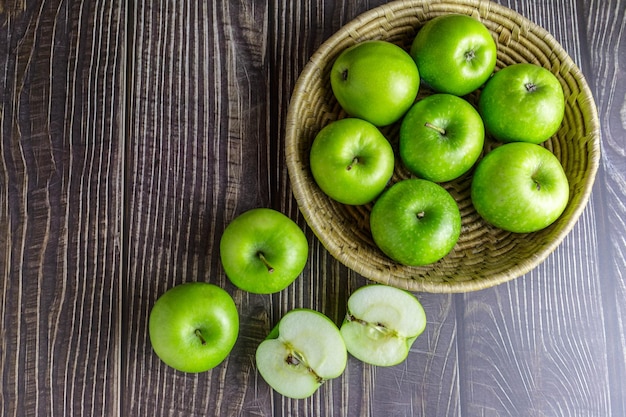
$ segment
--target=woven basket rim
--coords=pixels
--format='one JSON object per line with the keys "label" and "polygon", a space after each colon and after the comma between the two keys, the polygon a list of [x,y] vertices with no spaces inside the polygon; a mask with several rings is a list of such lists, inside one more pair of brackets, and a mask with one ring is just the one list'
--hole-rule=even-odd
{"label": "woven basket rim", "polygon": [[[319,46],[307,62],[295,84],[287,113],[285,133],[285,151],[292,192],[298,204],[301,213],[309,226],[329,253],[349,268],[368,279],[412,291],[439,293],[455,293],[475,291],[495,286],[524,275],[541,263],[557,248],[573,228],[588,203],[600,162],[600,126],[597,111],[591,91],[581,71],[564,49],[549,32],[518,13],[504,6],[483,0],[436,1],[414,0],[397,0],[369,10],[356,17],[342,27]],[[360,28],[378,19],[388,17],[392,18],[398,13],[409,9],[422,10],[426,8],[436,13],[458,12],[460,7],[469,14],[485,20],[494,15],[514,21],[523,37],[533,36],[550,46],[555,56],[561,64],[558,71],[567,74],[573,73],[586,105],[582,112],[585,116],[583,122],[590,139],[587,166],[587,175],[584,180],[583,187],[579,190],[577,203],[568,218],[559,221],[560,230],[558,234],[531,258],[485,279],[474,280],[433,282],[420,279],[401,278],[393,276],[380,277],[363,262],[354,262],[341,255],[341,249],[330,235],[318,232],[315,219],[317,208],[307,206],[308,192],[305,183],[299,181],[301,169],[295,158],[298,133],[299,115],[295,108],[301,97],[307,94],[307,86],[310,80],[317,78],[327,64],[327,55],[348,39],[353,44],[368,37],[360,34]]]}

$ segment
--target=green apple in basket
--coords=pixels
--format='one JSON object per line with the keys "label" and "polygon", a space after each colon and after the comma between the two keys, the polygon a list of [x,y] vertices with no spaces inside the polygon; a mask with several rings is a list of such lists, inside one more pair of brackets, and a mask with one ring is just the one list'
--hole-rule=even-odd
{"label": "green apple in basket", "polygon": [[410,347],[426,327],[426,317],[424,309],[418,299],[412,294],[404,290],[389,286],[377,284],[371,284],[360,288],[351,294],[348,300],[346,317],[340,329],[341,334],[345,342],[348,352],[361,361],[378,366],[392,366],[404,361],[408,356]]}
{"label": "green apple in basket", "polygon": [[382,40],[370,40],[355,44],[341,52],[332,65],[330,77],[332,91],[340,105],[349,115],[366,120],[377,126],[385,126],[393,123],[400,119],[413,103],[417,95],[420,82],[419,72],[415,63],[409,54],[398,45]]}
{"label": "green apple in basket", "polygon": [[496,64],[497,49],[494,39],[483,23],[467,15],[451,14],[445,14],[434,18],[426,23],[419,30],[412,44],[410,52],[416,63],[422,80],[437,92],[448,93],[461,96],[471,93],[483,85],[494,71]]}
{"label": "green apple in basket", "polygon": [[447,190],[435,183],[424,179],[411,178],[399,181],[386,190],[374,203],[370,216],[370,227],[373,240],[382,252],[398,263],[410,266],[418,266],[434,263],[446,256],[454,247],[459,239],[461,228],[461,216],[457,203]]}
{"label": "green apple in basket", "polygon": [[419,177],[436,182],[444,182],[453,180],[470,170],[480,156],[483,149],[484,137],[484,126],[478,111],[468,102],[462,98],[449,94],[433,94],[419,101],[411,107],[403,119],[400,127],[399,151],[400,157],[407,169]]}
{"label": "green apple in basket", "polygon": [[297,224],[281,212],[268,208],[255,208],[242,213],[229,223],[223,232],[220,242],[220,258],[227,277],[239,288],[252,293],[266,294],[281,291],[293,282],[303,270],[306,264],[308,256],[308,242],[303,232]]}
{"label": "green apple in basket", "polygon": [[223,361],[231,351],[238,337],[239,319],[237,308],[231,296],[223,289],[215,285],[203,282],[192,282],[175,286],[159,297],[151,310],[149,318],[149,335],[152,346],[158,357],[166,364],[180,371],[191,373],[203,372],[215,367]]}
{"label": "green apple in basket", "polygon": [[299,399],[308,397],[314,394],[323,383],[342,374],[347,364],[347,350],[338,328],[328,317],[316,311],[308,309],[294,309],[285,314],[263,342],[258,346],[255,358],[258,371],[266,382],[277,392],[287,397]]}
{"label": "green apple in basket", "polygon": [[558,158],[547,149],[537,144],[522,142],[512,142],[498,147],[491,151],[478,163],[472,179],[471,190],[471,199],[476,210],[488,223],[505,230],[518,233],[527,233],[544,229],[560,217],[567,205],[569,198],[569,185],[567,177]]}
{"label": "green apple in basket", "polygon": [[554,74],[548,70],[538,65],[527,63],[520,63],[508,66],[495,73],[485,86],[480,95],[478,106],[487,131],[495,138],[503,142],[521,141],[538,144],[545,141],[558,131],[564,117],[565,102],[563,88]]}
{"label": "green apple in basket", "polygon": [[393,175],[394,165],[394,152],[389,142],[377,127],[366,121],[355,118],[346,118],[332,122],[323,128],[316,136],[310,149],[310,165],[313,177],[322,191],[333,199],[344,204],[353,205],[367,204],[381,193]]}

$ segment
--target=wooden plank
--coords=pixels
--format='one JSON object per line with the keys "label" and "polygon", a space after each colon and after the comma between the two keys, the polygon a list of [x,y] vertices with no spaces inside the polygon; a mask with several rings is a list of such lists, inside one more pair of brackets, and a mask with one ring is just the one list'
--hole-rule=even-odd
{"label": "wooden plank", "polygon": [[[215,416],[234,415],[271,415],[271,404],[267,395],[260,395],[257,389],[259,377],[254,369],[254,353],[268,322],[269,298],[235,290],[223,273],[219,260],[219,240],[226,224],[245,209],[269,205],[270,193],[267,166],[275,161],[277,150],[268,135],[267,82],[267,7],[258,2],[213,0],[208,2],[138,1],[133,5],[130,38],[131,46],[130,127],[127,159],[128,219],[128,274],[124,287],[124,362],[122,415],[134,416],[155,415]],[[212,371],[196,375],[185,375],[166,366],[153,354],[148,336],[147,321],[151,307],[158,296],[175,285],[187,281],[207,281],[221,286],[232,294],[240,312],[240,337],[229,359]]]}
{"label": "wooden plank", "polygon": [[0,3],[0,252],[0,333],[1,337],[0,356],[0,414],[4,416],[32,415],[77,416],[117,414],[119,399],[119,283],[121,259],[122,153],[124,90],[124,2],[116,1],[103,3],[50,1],[42,2],[11,1]]}
{"label": "wooden plank", "polygon": [[[461,364],[463,414],[487,416],[620,415],[612,413],[608,388],[611,365],[606,358],[607,339],[602,320],[610,313],[603,298],[602,289],[605,273],[601,265],[597,239],[601,239],[596,218],[601,207],[599,194],[595,193],[578,223],[563,243],[545,262],[532,272],[508,284],[476,293],[464,295],[458,307],[463,310]],[[510,6],[552,33],[579,65],[583,66],[588,55],[584,19],[587,11],[574,1],[511,2]],[[586,71],[590,79],[597,79],[594,72]]]}
{"label": "wooden plank", "polygon": [[598,195],[598,245],[602,298],[604,306],[603,323],[606,336],[607,360],[610,371],[607,389],[611,399],[611,415],[626,415],[626,396],[623,382],[626,378],[626,308],[624,302],[626,298],[626,243],[623,238],[626,228],[626,161],[625,157],[626,141],[626,73],[622,64],[626,61],[626,3],[622,0],[613,0],[608,2],[584,1],[583,6],[590,59],[586,72],[593,75],[590,80],[599,112],[602,129],[602,164],[596,189]]}

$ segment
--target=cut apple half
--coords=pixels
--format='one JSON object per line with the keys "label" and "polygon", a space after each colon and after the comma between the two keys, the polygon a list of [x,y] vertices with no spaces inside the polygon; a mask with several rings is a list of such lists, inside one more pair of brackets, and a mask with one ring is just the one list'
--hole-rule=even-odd
{"label": "cut apple half", "polygon": [[258,347],[256,353],[257,369],[265,381],[276,391],[284,396],[297,399],[306,398],[314,394],[325,381],[340,376],[343,372],[347,363],[347,351],[342,337],[337,326],[326,316],[316,311],[307,309],[294,309],[285,314],[266,339]]}
{"label": "cut apple half", "polygon": [[419,300],[412,294],[404,290],[384,285],[374,284],[359,288],[348,298],[347,313],[340,330],[348,351],[351,355],[364,362],[378,366],[391,366],[402,362],[408,357],[409,349],[419,335],[424,331],[426,324],[426,314]]}

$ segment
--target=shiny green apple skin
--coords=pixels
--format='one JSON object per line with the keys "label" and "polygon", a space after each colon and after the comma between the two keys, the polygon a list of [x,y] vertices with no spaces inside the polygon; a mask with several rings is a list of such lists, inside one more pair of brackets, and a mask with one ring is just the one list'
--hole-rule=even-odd
{"label": "shiny green apple skin", "polygon": [[332,122],[321,130],[316,136],[310,150],[310,165],[313,177],[322,191],[336,201],[349,205],[361,205],[369,203],[381,193],[393,175],[395,159],[392,147],[388,141],[378,128],[367,121],[355,118],[346,118]]}
{"label": "shiny green apple skin", "polygon": [[494,39],[483,23],[467,15],[451,14],[445,14],[431,19],[419,30],[411,46],[410,53],[417,65],[422,80],[437,92],[453,94],[459,96],[464,96],[478,89],[486,82],[493,72],[496,65],[497,49]]}
{"label": "shiny green apple skin", "polygon": [[340,105],[349,115],[366,120],[377,126],[384,126],[392,124],[401,118],[414,102],[419,89],[420,79],[417,67],[410,55],[404,49],[393,43],[381,40],[370,40],[358,43],[346,49],[340,54],[332,65],[330,77],[332,91]]}
{"label": "shiny green apple skin", "polygon": [[514,142],[502,145],[489,152],[478,164],[474,173],[471,186],[471,198],[476,211],[489,223],[504,230],[517,233],[528,233],[544,229],[557,220],[566,208],[569,198],[569,185],[567,177],[560,162],[554,154],[540,145],[522,142]]}
{"label": "shiny green apple skin", "polygon": [[459,177],[471,169],[482,153],[484,141],[484,125],[478,112],[471,104],[462,98],[449,94],[434,94],[423,99],[414,104],[404,117],[400,128],[399,152],[401,159],[406,167],[416,176],[436,182],[443,182],[450,181]]}
{"label": "shiny green apple skin", "polygon": [[459,239],[461,228],[461,218],[458,206],[453,197],[441,186],[428,180],[412,178],[397,182],[382,194],[375,202],[370,215],[370,226],[373,239],[382,252],[398,263],[410,266],[426,265],[439,261],[453,249]]}
{"label": "shiny green apple skin", "polygon": [[538,65],[526,63],[521,63],[508,66],[495,73],[485,86],[479,97],[478,107],[488,133],[496,139],[502,142],[508,142],[519,141],[540,144],[556,133],[560,127],[564,117],[565,102],[563,89],[556,76],[546,69]]}
{"label": "shiny green apple skin", "polygon": [[238,336],[239,326],[238,310],[231,296],[223,289],[215,285],[203,282],[191,282],[178,285],[170,289],[158,298],[151,310],[149,318],[149,336],[154,351],[162,361],[173,368],[186,373],[197,373],[207,371],[217,366],[228,356],[235,344]]}
{"label": "shiny green apple skin", "polygon": [[301,228],[287,216],[276,210],[262,207],[249,210],[239,215],[228,224],[223,233],[220,242],[220,258],[227,277],[239,288],[252,293],[267,294],[278,292],[286,288],[298,277],[305,267],[308,256],[308,241]]}

